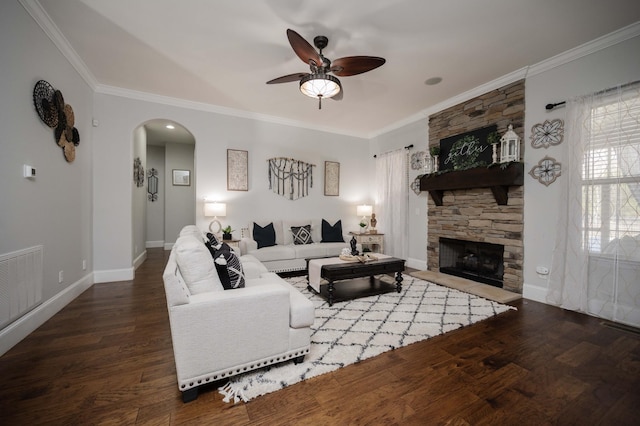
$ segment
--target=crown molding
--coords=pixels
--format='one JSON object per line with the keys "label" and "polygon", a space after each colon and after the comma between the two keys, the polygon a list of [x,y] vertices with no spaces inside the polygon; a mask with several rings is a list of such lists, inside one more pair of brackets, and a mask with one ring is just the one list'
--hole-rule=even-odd
{"label": "crown molding", "polygon": [[415,122],[445,109],[517,81],[517,80],[541,73],[599,51],[640,35],[640,21],[632,24],[550,58],[516,71],[455,96],[421,111],[411,116],[392,124],[369,135],[370,139]]}
{"label": "crown molding", "polygon": [[640,36],[640,21],[632,24],[579,46],[547,59],[530,66],[529,71],[530,76],[539,74],[581,58],[617,44],[632,38]]}
{"label": "crown molding", "polygon": [[79,74],[84,81],[88,84],[91,89],[95,90],[97,84],[97,80],[65,37],[54,23],[50,17],[37,0],[19,0],[19,2],[41,28],[62,54]]}
{"label": "crown molding", "polygon": [[164,105],[213,113],[241,118],[251,119],[276,124],[289,126],[354,137],[366,140],[366,136],[357,133],[341,131],[328,127],[310,125],[306,123],[274,116],[241,110],[200,102],[193,101],[145,92],[128,89],[118,87],[99,84],[94,89],[96,93],[104,94]]}
{"label": "crown molding", "polygon": [[384,128],[383,128],[368,137],[373,138],[428,117],[430,115],[482,95],[510,84],[527,77],[528,67],[525,67],[496,79],[481,85],[429,107],[413,115]]}

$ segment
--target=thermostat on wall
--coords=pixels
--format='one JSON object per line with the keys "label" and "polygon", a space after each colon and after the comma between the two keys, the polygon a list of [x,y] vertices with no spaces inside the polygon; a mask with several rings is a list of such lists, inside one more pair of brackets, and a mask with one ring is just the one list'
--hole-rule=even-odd
{"label": "thermostat on wall", "polygon": [[28,165],[24,165],[23,168],[23,176],[26,178],[35,178],[36,176],[36,169]]}

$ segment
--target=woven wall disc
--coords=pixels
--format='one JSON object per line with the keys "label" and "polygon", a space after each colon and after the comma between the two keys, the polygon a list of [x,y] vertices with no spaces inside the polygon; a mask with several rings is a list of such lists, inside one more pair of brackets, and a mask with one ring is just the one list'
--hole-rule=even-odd
{"label": "woven wall disc", "polygon": [[48,126],[52,128],[56,127],[58,123],[58,112],[54,100],[55,90],[51,84],[43,80],[39,80],[35,85],[33,93],[34,106],[41,120]]}

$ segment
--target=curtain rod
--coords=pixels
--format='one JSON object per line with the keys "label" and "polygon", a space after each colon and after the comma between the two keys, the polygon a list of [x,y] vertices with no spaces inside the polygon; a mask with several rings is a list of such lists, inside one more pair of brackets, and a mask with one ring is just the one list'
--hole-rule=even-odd
{"label": "curtain rod", "polygon": [[[593,95],[605,94],[605,93],[630,86],[640,82],[640,80],[639,80],[637,81],[636,81],[620,85],[606,89],[593,93]],[[545,106],[546,111],[547,110],[551,110],[558,106],[560,106],[566,104],[566,100],[561,102],[555,103],[550,103]]]}
{"label": "curtain rod", "polygon": [[[415,146],[412,144],[407,146],[406,146],[402,149],[409,150],[411,149]],[[396,150],[391,150],[393,151],[389,151],[384,154],[387,154],[391,152],[398,151]],[[377,158],[377,155],[372,156],[375,158]]]}

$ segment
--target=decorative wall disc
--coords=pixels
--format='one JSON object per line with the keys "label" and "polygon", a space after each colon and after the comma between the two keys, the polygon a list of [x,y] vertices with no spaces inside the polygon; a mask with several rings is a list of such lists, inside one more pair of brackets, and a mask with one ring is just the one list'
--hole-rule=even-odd
{"label": "decorative wall disc", "polygon": [[538,165],[534,166],[529,173],[533,178],[538,180],[542,184],[548,186],[556,180],[561,174],[561,163],[555,159],[546,155],[543,159],[538,162]]}
{"label": "decorative wall disc", "polygon": [[48,126],[52,128],[56,127],[58,123],[58,112],[54,100],[54,96],[55,90],[51,84],[44,80],[39,80],[34,87],[33,96],[34,105],[41,120]]}
{"label": "decorative wall disc", "polygon": [[410,185],[410,187],[414,192],[417,196],[418,195],[421,193],[420,186],[420,179],[422,176],[423,175],[418,175]]}
{"label": "decorative wall disc", "polygon": [[540,148],[542,147],[547,148],[551,145],[558,145],[563,141],[564,125],[563,120],[555,119],[550,121],[545,119],[544,123],[535,124],[532,128],[532,133],[530,137],[532,148]]}
{"label": "decorative wall disc", "polygon": [[415,153],[414,152],[411,156],[411,168],[414,170],[419,170],[423,168],[425,163],[426,154],[423,150]]}

